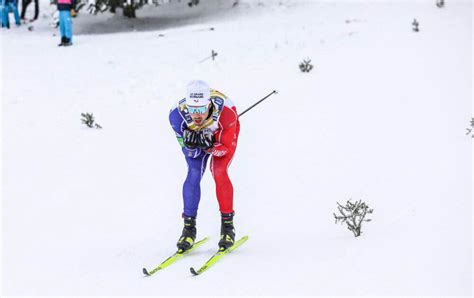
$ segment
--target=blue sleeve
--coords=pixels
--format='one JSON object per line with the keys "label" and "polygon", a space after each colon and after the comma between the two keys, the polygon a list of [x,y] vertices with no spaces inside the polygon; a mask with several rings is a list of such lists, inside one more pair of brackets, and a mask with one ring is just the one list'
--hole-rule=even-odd
{"label": "blue sleeve", "polygon": [[183,130],[187,127],[185,123],[184,122],[183,124],[184,120],[179,113],[178,109],[176,108],[175,108],[170,111],[169,117],[169,121],[173,129],[176,134],[176,137],[182,139],[183,134]]}
{"label": "blue sleeve", "polygon": [[175,108],[170,111],[169,118],[170,123],[174,131],[179,144],[182,148],[182,151],[185,156],[192,158],[197,158],[204,154],[206,153],[199,148],[193,149],[189,149],[184,145],[183,140],[183,132],[187,127],[187,126],[184,120],[179,113],[178,109],[176,108]]}

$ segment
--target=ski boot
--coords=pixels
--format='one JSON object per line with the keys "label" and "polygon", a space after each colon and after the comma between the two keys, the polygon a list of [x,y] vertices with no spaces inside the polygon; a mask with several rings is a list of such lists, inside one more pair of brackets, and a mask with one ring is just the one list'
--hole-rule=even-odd
{"label": "ski boot", "polygon": [[182,234],[178,241],[177,246],[179,250],[179,252],[186,252],[184,251],[191,249],[194,244],[196,237],[196,219],[193,217],[189,217],[185,216],[184,219],[184,226],[182,232]]}
{"label": "ski boot", "polygon": [[220,240],[218,244],[221,251],[225,250],[232,246],[234,243],[235,236],[235,232],[234,228],[233,221],[234,212],[230,213],[221,213],[221,233]]}

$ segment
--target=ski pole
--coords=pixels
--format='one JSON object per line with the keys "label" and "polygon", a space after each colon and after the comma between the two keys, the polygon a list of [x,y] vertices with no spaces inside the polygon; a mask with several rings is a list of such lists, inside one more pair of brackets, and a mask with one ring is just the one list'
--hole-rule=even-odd
{"label": "ski pole", "polygon": [[213,51],[215,50],[212,50],[211,55],[200,61],[199,63],[201,63],[211,58],[213,59],[211,60],[215,60],[215,57],[219,54],[216,52]]}
{"label": "ski pole", "polygon": [[275,94],[279,93],[275,90],[272,91],[272,92],[254,104],[238,115],[239,118],[248,111],[250,110],[257,105],[269,97],[274,94]]}

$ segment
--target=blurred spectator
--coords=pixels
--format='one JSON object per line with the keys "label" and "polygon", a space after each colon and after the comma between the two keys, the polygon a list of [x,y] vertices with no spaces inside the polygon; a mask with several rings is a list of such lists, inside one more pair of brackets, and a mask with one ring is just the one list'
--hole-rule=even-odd
{"label": "blurred spectator", "polygon": [[34,18],[30,20],[33,21],[37,19],[39,14],[39,0],[22,0],[21,19],[24,20],[25,20],[25,16],[28,5],[33,1],[34,1],[34,10],[35,8]]}
{"label": "blurred spectator", "polygon": [[9,17],[9,12],[13,12],[15,20],[16,25],[20,26],[20,17],[18,12],[17,3],[18,5],[17,0],[1,0],[2,2],[2,27],[6,27],[8,29],[10,28]]}
{"label": "blurred spectator", "polygon": [[0,21],[2,29],[4,27],[3,20],[3,0],[0,0]]}
{"label": "blurred spectator", "polygon": [[61,43],[57,46],[68,46],[72,45],[72,14],[75,15],[76,4],[76,0],[57,0],[57,8],[59,12],[59,23],[61,38]]}

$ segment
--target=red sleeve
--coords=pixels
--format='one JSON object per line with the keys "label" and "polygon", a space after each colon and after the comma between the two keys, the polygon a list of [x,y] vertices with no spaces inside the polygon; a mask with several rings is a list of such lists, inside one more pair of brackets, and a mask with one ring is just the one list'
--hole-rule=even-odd
{"label": "red sleeve", "polygon": [[215,134],[215,140],[214,147],[208,150],[208,154],[209,153],[217,157],[220,157],[225,155],[231,150],[237,146],[236,142],[237,138],[236,133],[238,122],[238,118],[235,107],[230,108],[226,106],[223,110],[218,122],[219,128]]}

